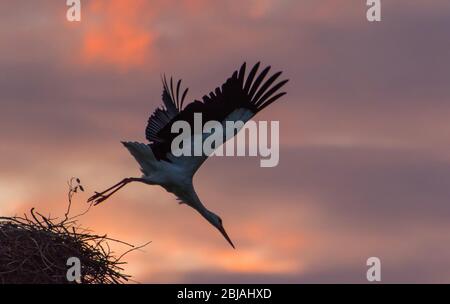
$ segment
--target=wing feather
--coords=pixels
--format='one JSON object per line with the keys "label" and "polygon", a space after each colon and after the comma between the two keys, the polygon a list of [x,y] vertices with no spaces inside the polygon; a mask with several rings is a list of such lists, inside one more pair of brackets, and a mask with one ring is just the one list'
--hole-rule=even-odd
{"label": "wing feather", "polygon": [[260,62],[256,63],[250,72],[248,77],[245,83],[244,92],[249,93],[250,88],[254,78],[260,65]]}
{"label": "wing feather", "polygon": [[[202,113],[203,123],[213,120],[221,122],[223,126],[227,120],[241,120],[245,122],[262,110],[287,93],[278,93],[279,89],[285,85],[288,80],[284,80],[274,85],[273,84],[280,76],[281,72],[276,73],[264,81],[270,70],[270,66],[263,69],[261,73],[257,76],[257,71],[261,63],[257,62],[250,71],[250,72],[245,80],[246,63],[244,63],[239,70],[234,72],[230,78],[220,87],[203,96],[202,101],[196,100],[189,104],[182,110],[183,103],[187,93],[187,88],[183,94],[181,100],[178,99],[179,93],[179,86],[177,83],[176,98],[174,99],[172,79],[169,90],[165,76],[163,82],[166,94],[172,97],[172,102],[177,99],[176,108],[179,112],[172,116],[166,110],[166,115],[158,114],[157,125],[151,125],[150,130],[152,133],[147,137],[151,143],[150,145],[156,158],[160,160],[171,162],[176,162],[189,167],[193,174],[207,158],[207,155],[197,156],[187,156],[175,157],[171,152],[171,144],[173,139],[178,135],[171,132],[171,128],[174,123],[181,120],[188,122],[191,126],[192,131],[194,128],[194,113]],[[193,134],[193,136],[202,136],[202,142],[211,134]]]}
{"label": "wing feather", "polygon": [[148,141],[153,142],[160,142],[165,141],[157,134],[175,117],[179,114],[182,109],[182,103],[188,91],[188,88],[184,91],[182,99],[180,104],[179,95],[179,91],[181,87],[181,78],[177,83],[177,89],[176,95],[174,95],[173,86],[173,80],[174,79],[170,78],[170,88],[169,86],[165,74],[162,78],[163,88],[162,99],[164,106],[156,109],[150,117],[149,117],[146,129],[146,137]]}

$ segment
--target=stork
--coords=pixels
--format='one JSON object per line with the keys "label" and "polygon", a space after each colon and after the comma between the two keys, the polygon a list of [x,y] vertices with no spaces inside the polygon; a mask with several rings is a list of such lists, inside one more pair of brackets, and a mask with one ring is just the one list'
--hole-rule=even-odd
{"label": "stork", "polygon": [[[220,87],[202,98],[202,101],[196,100],[182,108],[188,91],[187,87],[181,94],[181,79],[177,82],[175,87],[172,77],[169,83],[164,75],[162,79],[163,87],[162,99],[164,106],[157,108],[149,118],[145,133],[148,144],[126,141],[122,142],[141,167],[142,177],[134,177],[126,178],[102,192],[97,192],[87,201],[97,205],[130,183],[138,182],[150,185],[158,185],[176,196],[180,203],[184,203],[193,208],[220,232],[233,248],[236,248],[224,228],[222,220],[219,216],[206,208],[199,198],[193,186],[193,176],[209,156],[204,154],[200,156],[185,156],[174,156],[171,143],[177,135],[171,132],[171,127],[175,122],[183,120],[193,126],[195,113],[201,113],[204,121],[218,121],[224,126],[227,121],[241,121],[245,123],[262,110],[287,93],[278,91],[288,80],[284,80],[274,84],[282,72],[278,72],[267,78],[270,66],[257,73],[261,63],[257,62],[252,68],[246,77],[246,63],[244,64]],[[211,134],[204,133],[202,134],[194,134],[190,136],[200,136],[203,141]],[[227,140],[237,134],[232,134],[230,138],[223,138]]]}

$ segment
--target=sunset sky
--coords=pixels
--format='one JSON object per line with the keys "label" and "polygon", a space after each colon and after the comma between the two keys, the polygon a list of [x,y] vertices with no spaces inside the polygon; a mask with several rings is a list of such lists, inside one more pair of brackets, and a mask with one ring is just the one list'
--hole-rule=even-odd
{"label": "sunset sky", "polygon": [[[161,102],[161,75],[165,73],[182,79],[190,89],[187,101],[197,99],[224,82],[245,60],[251,65],[259,61],[283,72],[290,80],[285,89],[288,94],[258,115],[255,120],[280,120],[280,162],[276,168],[260,168],[258,158],[214,157],[205,163],[194,179],[198,194],[207,207],[219,214],[237,249],[233,250],[213,227],[187,206],[180,206],[172,195],[157,187],[132,184],[79,220],[80,224],[96,232],[139,245],[151,241],[147,247],[128,256],[126,270],[135,280],[145,283],[260,283],[366,282],[366,260],[373,255],[382,259],[382,282],[450,282],[450,2],[446,0],[425,1],[413,0],[382,1],[382,22],[367,23],[365,1],[307,0],[254,0],[232,1],[193,0],[82,0],[82,21],[67,22],[65,1],[0,0],[0,216],[22,214],[34,206],[45,214],[62,215],[66,207],[67,180],[72,176],[80,177],[87,193],[76,196],[75,212],[85,209],[88,196],[126,177],[140,175],[138,166],[121,144],[120,140],[145,141],[144,131],[148,117]],[[118,255],[128,248],[114,245]]]}

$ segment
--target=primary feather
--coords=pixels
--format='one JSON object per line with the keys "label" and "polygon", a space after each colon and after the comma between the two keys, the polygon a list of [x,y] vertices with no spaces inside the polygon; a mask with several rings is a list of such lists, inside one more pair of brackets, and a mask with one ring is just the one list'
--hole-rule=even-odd
{"label": "primary feather", "polygon": [[266,80],[266,77],[270,70],[270,66],[265,68],[253,81],[259,69],[260,63],[255,64],[251,70],[247,78],[245,77],[246,67],[246,63],[244,63],[239,70],[234,72],[221,87],[219,87],[207,95],[203,96],[202,100],[195,100],[182,109],[183,102],[186,96],[188,90],[186,88],[180,101],[178,98],[181,81],[178,82],[176,93],[174,95],[172,78],[170,81],[170,88],[164,76],[163,83],[163,100],[165,108],[155,110],[155,111],[149,119],[146,131],[146,137],[149,141],[154,154],[158,160],[173,161],[171,154],[171,146],[172,140],[178,135],[171,132],[171,127],[176,121],[183,120],[189,123],[193,129],[195,113],[202,113],[203,123],[212,120],[218,121],[223,123],[228,120],[235,119],[231,115],[236,111],[241,109],[247,111],[250,115],[245,115],[246,121],[250,119],[259,112],[287,93],[283,92],[279,93],[280,88],[286,84],[288,80],[284,80],[274,84],[281,74],[281,72],[277,72]]}

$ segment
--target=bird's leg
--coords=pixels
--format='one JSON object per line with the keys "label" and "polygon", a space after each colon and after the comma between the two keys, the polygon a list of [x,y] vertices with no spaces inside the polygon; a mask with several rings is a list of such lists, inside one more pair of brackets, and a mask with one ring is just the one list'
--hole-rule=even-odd
{"label": "bird's leg", "polygon": [[95,192],[95,194],[89,198],[87,202],[90,202],[102,196],[109,191],[110,191],[119,186],[125,183],[126,179],[123,179],[123,180],[107,189],[102,192]]}
{"label": "bird's leg", "polygon": [[122,188],[128,184],[128,182],[126,183],[124,183],[117,187],[111,192],[105,195],[101,195],[99,198],[95,199],[94,203],[94,207],[95,206],[109,198],[111,196]]}
{"label": "bird's leg", "polygon": [[135,178],[126,178],[109,188],[102,192],[98,193],[96,192],[93,196],[88,199],[88,203],[94,201],[94,205],[96,205],[110,197],[113,194],[122,188],[129,183],[135,181],[140,181],[143,179]]}

